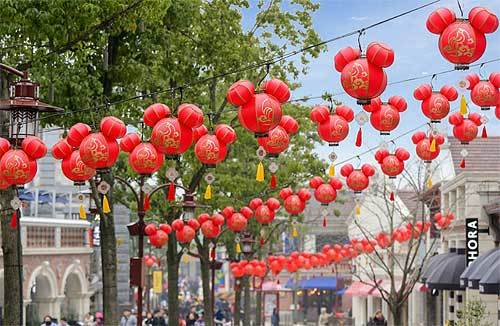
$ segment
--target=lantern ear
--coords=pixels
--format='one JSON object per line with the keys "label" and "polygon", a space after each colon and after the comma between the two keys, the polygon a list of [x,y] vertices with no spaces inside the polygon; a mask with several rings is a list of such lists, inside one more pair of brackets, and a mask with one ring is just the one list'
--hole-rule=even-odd
{"label": "lantern ear", "polygon": [[393,106],[400,112],[404,112],[407,108],[407,103],[405,99],[403,97],[399,96],[392,96],[388,99],[388,103]]}
{"label": "lantern ear", "polygon": [[410,154],[406,149],[402,148],[398,148],[395,152],[395,156],[401,161],[405,161],[409,159],[410,158]]}
{"label": "lantern ear", "polygon": [[421,131],[417,131],[412,137],[412,141],[414,144],[418,144],[419,142],[425,138],[426,138],[426,136],[425,132]]}
{"label": "lantern ear", "polygon": [[287,198],[288,197],[293,194],[293,192],[291,188],[289,187],[287,188],[285,188],[281,190],[279,194],[280,198],[284,199],[283,200]]}
{"label": "lantern ear", "polygon": [[197,128],[194,128],[193,131],[193,138],[194,142],[197,142],[200,138],[208,133],[208,128],[204,125],[202,125]]}
{"label": "lantern ear", "polygon": [[372,165],[366,163],[362,166],[361,170],[365,176],[369,177],[374,175],[375,174],[375,170]]}
{"label": "lantern ear", "polygon": [[494,72],[489,75],[489,80],[496,88],[500,88],[500,72]]}
{"label": "lantern ear", "polygon": [[340,172],[342,176],[347,177],[354,171],[353,165],[349,163],[347,164],[346,164],[341,168]]}
{"label": "lantern ear", "polygon": [[342,182],[337,178],[330,178],[328,182],[332,188],[334,188],[336,190],[340,190],[342,187]]}
{"label": "lantern ear", "polygon": [[310,180],[309,185],[311,188],[316,189],[323,184],[323,179],[317,175]]}
{"label": "lantern ear", "polygon": [[121,138],[125,135],[127,130],[126,126],[123,121],[113,116],[107,116],[102,119],[100,123],[100,128],[101,132],[106,138],[114,140]]}
{"label": "lantern ear", "polygon": [[389,156],[389,151],[386,149],[379,149],[375,154],[375,160],[380,164],[382,164],[383,160],[388,156]]}
{"label": "lantern ear", "polygon": [[481,126],[482,124],[482,120],[481,122],[482,116],[478,113],[473,112],[468,115],[468,119],[473,122],[478,126]]}
{"label": "lantern ear", "polygon": [[470,73],[472,74],[468,74],[465,78],[469,83],[469,87],[466,89],[471,90],[480,82],[480,78],[479,75],[475,73]]}
{"label": "lantern ear", "polygon": [[464,120],[463,116],[458,112],[455,112],[449,116],[449,123],[456,126],[462,124]]}
{"label": "lantern ear", "polygon": [[78,123],[74,125],[69,129],[67,137],[67,141],[71,146],[75,147],[79,147],[84,138],[89,135],[91,131],[91,127],[86,124],[82,123]]}
{"label": "lantern ear", "polygon": [[287,115],[282,116],[282,117],[279,125],[289,134],[293,134],[297,133],[299,129],[299,125],[297,121],[292,117],[288,115]]}
{"label": "lantern ear", "polygon": [[343,118],[348,122],[352,122],[354,118],[354,114],[352,109],[350,107],[343,105],[339,105],[341,106],[337,106],[335,110],[335,113]]}
{"label": "lantern ear", "polygon": [[149,106],[146,109],[143,114],[143,120],[145,124],[153,128],[155,124],[162,119],[167,117],[170,116],[171,112],[168,106],[164,104],[160,103],[156,103]]}
{"label": "lantern ear", "polygon": [[246,206],[245,206],[240,209],[240,213],[247,219],[250,219],[253,215],[253,210]]}
{"label": "lantern ear", "polygon": [[224,208],[221,213],[226,219],[228,219],[235,213],[235,209],[231,206],[228,206]]}
{"label": "lantern ear", "polygon": [[456,21],[456,17],[454,12],[447,8],[439,8],[431,13],[428,18],[426,24],[427,29],[432,33],[436,34],[440,34],[444,31],[446,27]]}
{"label": "lantern ear", "polygon": [[297,194],[301,200],[305,202],[307,201],[311,198],[311,194],[309,190],[306,188],[301,188],[297,193]]}
{"label": "lantern ear", "polygon": [[320,105],[322,106],[317,106],[313,108],[310,114],[310,119],[314,122],[320,124],[318,123],[322,123],[328,120],[330,115],[329,110],[326,106]]}
{"label": "lantern ear", "polygon": [[226,124],[220,124],[216,126],[215,131],[215,135],[219,141],[223,144],[228,145],[232,143],[237,139],[237,135],[233,128]]}
{"label": "lantern ear", "polygon": [[275,198],[271,197],[266,201],[266,205],[272,210],[274,211],[279,209],[280,207],[280,201]]}
{"label": "lantern ear", "polygon": [[247,80],[239,80],[230,86],[226,96],[227,101],[231,104],[235,106],[239,106],[243,105],[247,103],[254,97],[255,91],[254,84]]}
{"label": "lantern ear", "polygon": [[128,134],[120,140],[120,146],[121,150],[125,152],[130,153],[134,150],[134,148],[140,144],[141,142],[140,136],[136,133],[131,133],[129,134]]}
{"label": "lantern ear", "polygon": [[185,126],[193,129],[198,127],[202,125],[204,120],[203,113],[201,109],[197,106],[193,104],[187,103],[183,103],[178,107],[177,112],[178,121]]}
{"label": "lantern ear", "polygon": [[456,89],[453,86],[449,85],[445,85],[440,89],[440,93],[444,96],[450,101],[455,101],[458,97],[458,93]]}
{"label": "lantern ear", "polygon": [[[61,139],[52,147],[51,151],[54,158],[60,160],[70,156],[72,154],[73,148],[67,141],[66,139]],[[2,138],[0,138],[0,159],[6,151],[7,152],[10,148],[10,144],[6,139]]]}
{"label": "lantern ear", "polygon": [[363,104],[363,109],[368,112],[370,112],[372,113],[377,111],[381,109],[382,103],[381,99],[378,97],[372,99],[371,100],[370,104],[364,105]]}
{"label": "lantern ear", "polygon": [[432,95],[432,89],[431,85],[427,84],[423,84],[423,85],[418,86],[414,91],[413,95],[415,99],[422,101],[426,100],[428,98]]}
{"label": "lantern ear", "polygon": [[435,139],[437,144],[440,145],[444,144],[445,140],[445,137],[441,134],[437,134],[434,136],[434,140]]}
{"label": "lantern ear", "polygon": [[287,84],[281,80],[279,79],[272,79],[263,83],[260,88],[265,93],[274,96],[280,103],[284,103],[288,101],[290,97],[290,90]]}
{"label": "lantern ear", "polygon": [[335,55],[334,60],[335,69],[339,72],[341,72],[348,63],[357,59],[360,58],[361,54],[359,49],[356,49],[351,47],[347,47],[342,49]]}
{"label": "lantern ear", "polygon": [[263,204],[263,202],[261,198],[254,198],[249,202],[249,206],[252,210],[256,210],[257,208]]}
{"label": "lantern ear", "polygon": [[385,68],[391,66],[394,61],[394,52],[392,48],[385,44],[380,42],[373,42],[368,45],[366,52],[366,57],[368,61],[377,66],[381,68]]}
{"label": "lantern ear", "polygon": [[476,29],[485,34],[488,33],[492,33],[496,31],[498,27],[499,23],[498,17],[492,12],[486,8],[482,7],[474,7],[469,13],[468,17],[471,25]]}

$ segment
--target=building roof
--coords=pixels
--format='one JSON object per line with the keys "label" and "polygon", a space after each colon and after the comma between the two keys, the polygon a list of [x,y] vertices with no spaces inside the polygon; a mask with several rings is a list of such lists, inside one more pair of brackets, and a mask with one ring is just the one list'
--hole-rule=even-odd
{"label": "building roof", "polygon": [[413,217],[414,214],[418,221],[419,220],[423,218],[422,209],[422,203],[418,201],[417,195],[414,191],[408,190],[398,190],[397,195],[408,209]]}
{"label": "building roof", "polygon": [[[500,136],[493,136],[486,138],[478,138],[474,140],[467,145],[462,145],[459,140],[451,136],[448,137],[449,148],[453,163],[454,168],[457,175],[463,171],[472,172],[480,171],[483,172],[500,172],[500,161],[498,158],[498,153],[500,153]],[[462,170],[459,166],[462,159],[461,152],[464,149],[468,150],[468,154],[466,158],[466,168]]]}

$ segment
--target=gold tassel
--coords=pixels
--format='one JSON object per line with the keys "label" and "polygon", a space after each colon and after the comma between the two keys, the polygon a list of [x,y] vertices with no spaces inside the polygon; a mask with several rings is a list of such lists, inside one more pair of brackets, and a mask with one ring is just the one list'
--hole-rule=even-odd
{"label": "gold tassel", "polygon": [[189,262],[189,256],[188,254],[184,254],[183,256],[183,260],[184,264],[188,264]]}
{"label": "gold tassel", "polygon": [[264,167],[262,161],[260,161],[257,168],[256,179],[256,181],[261,182],[265,181],[264,180]]}
{"label": "gold tassel", "polygon": [[109,202],[106,195],[104,195],[103,198],[102,207],[103,205],[103,213],[105,213],[106,214],[111,212],[111,211],[110,207]]}
{"label": "gold tassel", "polygon": [[292,237],[296,238],[297,236],[298,238],[298,232],[296,227],[294,226],[292,229]]}
{"label": "gold tassel", "polygon": [[80,204],[79,210],[79,214],[80,218],[81,219],[85,220],[87,218],[85,208],[83,204]]}
{"label": "gold tassel", "polygon": [[329,168],[329,172],[328,173],[329,177],[334,177],[335,175],[335,167],[333,163],[332,163]]}
{"label": "gold tassel", "polygon": [[461,100],[460,103],[460,114],[465,115],[467,114],[467,105],[465,95],[462,94]]}
{"label": "gold tassel", "polygon": [[436,142],[435,138],[433,138],[430,145],[429,150],[432,153],[436,152]]}
{"label": "gold tassel", "polygon": [[427,186],[429,189],[432,188],[433,185],[431,177],[429,177],[427,181]]}
{"label": "gold tassel", "polygon": [[208,184],[205,191],[204,195],[204,199],[206,200],[210,200],[212,197],[212,189],[210,184]]}
{"label": "gold tassel", "polygon": [[357,204],[355,210],[355,214],[358,218],[360,216],[360,212],[361,212],[359,204],[358,206]]}
{"label": "gold tassel", "polygon": [[236,253],[240,254],[241,252],[241,247],[239,242],[236,243],[236,247],[235,250],[236,248]]}

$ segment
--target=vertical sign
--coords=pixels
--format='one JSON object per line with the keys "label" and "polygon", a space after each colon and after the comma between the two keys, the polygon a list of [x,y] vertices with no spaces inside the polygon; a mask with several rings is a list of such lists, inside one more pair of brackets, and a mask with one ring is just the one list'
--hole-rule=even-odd
{"label": "vertical sign", "polygon": [[466,226],[465,230],[466,234],[466,255],[467,267],[478,257],[479,253],[479,235],[478,222],[478,218],[466,218]]}
{"label": "vertical sign", "polygon": [[154,271],[153,274],[153,289],[154,293],[162,293],[162,279],[163,279],[161,271]]}

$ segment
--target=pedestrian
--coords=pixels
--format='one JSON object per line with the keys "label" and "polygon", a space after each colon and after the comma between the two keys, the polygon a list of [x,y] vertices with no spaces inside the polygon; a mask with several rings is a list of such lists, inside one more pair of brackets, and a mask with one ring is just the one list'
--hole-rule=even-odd
{"label": "pedestrian", "polygon": [[49,315],[47,315],[43,317],[44,322],[40,325],[43,326],[58,326],[57,324],[53,322],[53,318]]}
{"label": "pedestrian", "polygon": [[277,308],[275,307],[273,310],[271,318],[271,325],[274,326],[279,326],[279,321],[280,323],[279,317],[279,313]]}
{"label": "pedestrian", "polygon": [[104,326],[104,320],[103,313],[101,312],[96,312],[95,317],[96,322],[95,325],[98,326]]}
{"label": "pedestrian", "polygon": [[183,316],[179,316],[179,320],[178,325],[181,326],[186,326],[186,321],[181,317]]}
{"label": "pedestrian", "polygon": [[69,326],[69,325],[66,318],[65,317],[61,317],[60,319],[59,326]]}
{"label": "pedestrian", "polygon": [[88,313],[84,316],[83,326],[95,326],[94,317],[92,314]]}
{"label": "pedestrian", "polygon": [[130,309],[124,309],[122,317],[120,321],[120,326],[137,326],[137,320],[136,316],[133,315]]}
{"label": "pedestrian", "polygon": [[186,326],[194,326],[196,322],[197,319],[195,313],[193,312],[191,312],[187,315],[186,320]]}
{"label": "pedestrian", "polygon": [[220,309],[218,309],[214,317],[215,325],[224,325],[225,321],[225,316],[222,310]]}
{"label": "pedestrian", "polygon": [[153,314],[151,312],[147,312],[146,317],[143,321],[143,326],[149,325],[153,325]]}
{"label": "pedestrian", "polygon": [[373,318],[371,318],[368,324],[370,326],[386,326],[387,324],[387,322],[381,311],[380,310],[376,312]]}
{"label": "pedestrian", "polygon": [[195,323],[195,326],[205,326],[204,316],[204,312],[201,312],[200,316],[199,317]]}
{"label": "pedestrian", "polygon": [[329,324],[330,319],[332,316],[332,314],[327,313],[327,311],[326,307],[322,307],[320,313],[318,321],[318,326],[328,326]]}

